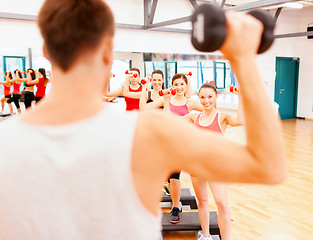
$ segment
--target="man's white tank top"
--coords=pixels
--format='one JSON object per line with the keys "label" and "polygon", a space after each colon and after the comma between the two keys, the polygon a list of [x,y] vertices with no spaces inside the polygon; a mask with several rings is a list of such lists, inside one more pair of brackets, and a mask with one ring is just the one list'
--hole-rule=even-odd
{"label": "man's white tank top", "polygon": [[160,218],[153,215],[143,206],[135,190],[131,174],[131,154],[138,113],[134,112],[119,112],[108,106],[95,116],[85,120],[70,124],[59,126],[38,126],[24,123],[17,118],[2,121],[0,125],[1,140],[0,149],[0,239],[5,240],[125,240],[152,240],[159,239],[161,229]]}

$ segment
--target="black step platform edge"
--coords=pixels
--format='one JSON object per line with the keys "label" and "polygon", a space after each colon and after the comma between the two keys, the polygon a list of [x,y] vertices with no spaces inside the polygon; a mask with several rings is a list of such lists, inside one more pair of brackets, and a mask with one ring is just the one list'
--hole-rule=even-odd
{"label": "black step platform edge", "polygon": [[[162,220],[162,230],[165,231],[192,231],[201,230],[201,227],[198,212],[184,212],[180,213],[181,220],[179,223],[175,224],[170,223],[169,220],[171,213],[163,213]],[[217,212],[210,212],[210,234],[215,235],[220,235],[220,233],[218,225],[218,217]]]}
{"label": "black step platform edge", "polygon": [[[180,200],[183,206],[184,205],[189,205],[191,209],[197,209],[198,207],[195,196],[191,195],[191,192],[189,188],[182,188],[181,191],[181,195]],[[162,202],[172,202],[171,197],[167,195],[163,195],[162,200]]]}

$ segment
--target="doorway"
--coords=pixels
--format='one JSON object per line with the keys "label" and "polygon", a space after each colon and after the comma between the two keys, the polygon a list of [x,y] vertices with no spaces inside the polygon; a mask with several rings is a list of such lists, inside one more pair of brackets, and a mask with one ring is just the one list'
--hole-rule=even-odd
{"label": "doorway", "polygon": [[295,118],[297,114],[297,105],[298,89],[298,85],[299,65],[300,59],[296,57],[295,58],[287,57],[276,57],[276,70],[275,93],[275,101],[279,106],[279,111],[281,119],[286,119]]}

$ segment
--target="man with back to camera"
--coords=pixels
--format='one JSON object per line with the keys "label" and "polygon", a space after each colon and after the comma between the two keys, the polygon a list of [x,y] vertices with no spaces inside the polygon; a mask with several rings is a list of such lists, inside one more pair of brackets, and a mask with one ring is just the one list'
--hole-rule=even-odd
{"label": "man with back to camera", "polygon": [[[1,156],[0,161],[0,236],[4,239],[16,240],[25,239],[37,240],[104,239],[158,239],[161,231],[159,205],[163,183],[171,172],[182,170],[209,181],[256,183],[274,184],[286,179],[287,171],[286,160],[279,123],[267,97],[259,77],[255,60],[262,30],[262,24],[250,16],[239,13],[227,12],[227,29],[228,35],[224,44],[220,50],[230,62],[240,84],[246,123],[247,144],[243,146],[210,132],[196,129],[184,120],[166,113],[156,111],[128,112],[122,113],[113,109],[106,103],[102,102],[103,91],[109,83],[113,58],[114,19],[110,8],[101,0],[56,0],[46,0],[39,14],[38,21],[44,41],[43,51],[46,57],[51,61],[54,79],[50,93],[45,102],[21,116],[1,122],[0,131],[7,140],[0,145]],[[145,146],[147,143],[161,150],[152,155]],[[17,147],[13,143],[18,139],[27,139]]]}

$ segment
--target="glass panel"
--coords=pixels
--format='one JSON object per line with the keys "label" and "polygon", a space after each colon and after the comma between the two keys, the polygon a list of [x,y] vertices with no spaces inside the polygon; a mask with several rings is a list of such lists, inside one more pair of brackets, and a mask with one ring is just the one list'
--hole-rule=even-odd
{"label": "glass panel", "polygon": [[178,63],[174,62],[168,62],[167,65],[167,73],[166,86],[165,84],[166,88],[171,88],[172,86],[171,82],[172,78],[176,73],[176,64]]}
{"label": "glass panel", "polygon": [[154,71],[153,67],[153,63],[151,62],[145,62],[145,77],[151,77],[152,72]]}
{"label": "glass panel", "polygon": [[[159,69],[160,70],[165,74],[166,72],[166,63],[164,62],[153,62],[153,70]],[[150,72],[150,76],[151,74],[153,72]],[[149,71],[148,74],[149,76]]]}
{"label": "glass panel", "polygon": [[21,57],[5,57],[6,65],[6,71],[11,71],[12,73],[17,69],[21,70],[22,71],[26,70],[25,69],[24,65],[23,64],[23,58]]}
{"label": "glass panel", "polygon": [[202,70],[203,78],[203,82],[201,80],[200,85],[200,87],[203,83],[207,82],[215,81],[214,80],[214,62],[212,61],[208,61],[210,62],[202,62]]}
{"label": "glass panel", "polygon": [[[25,71],[25,58],[23,57],[9,57],[5,56],[4,59],[5,62],[3,63],[6,69],[3,70],[7,71],[11,71],[12,73],[12,75],[14,78],[13,74],[16,69],[18,69],[22,71]],[[20,91],[22,91],[24,87],[24,84],[21,84]]]}
{"label": "glass panel", "polygon": [[225,81],[224,83],[225,77],[225,63],[221,63],[217,62],[216,65],[216,86],[218,89],[222,89],[225,88]]}
{"label": "glass panel", "polygon": [[231,68],[229,63],[227,61],[226,66],[226,71],[225,84],[225,88],[227,88],[227,89],[232,85],[234,85],[233,82],[234,84],[234,80],[232,78],[232,73]]}
{"label": "glass panel", "polygon": [[115,90],[123,86],[124,85],[125,77],[125,71],[129,69],[130,67],[130,60],[115,60],[113,61],[112,72],[114,75],[111,80],[110,83],[110,90]]}
{"label": "glass panel", "polygon": [[198,88],[198,82],[197,84],[198,77],[198,73],[197,68],[198,70],[197,62],[195,61],[182,61],[177,63],[177,73],[187,73],[192,72],[191,82],[191,86],[193,90],[194,90]]}
{"label": "glass panel", "polygon": [[[32,63],[33,67],[32,68],[37,71],[38,71],[39,68],[43,68],[47,71],[51,71],[51,63],[44,57],[33,57],[32,59]],[[30,58],[27,57],[26,65],[28,69],[29,67],[29,63],[28,59]]]}

